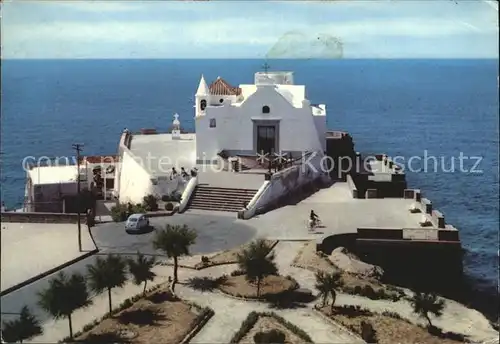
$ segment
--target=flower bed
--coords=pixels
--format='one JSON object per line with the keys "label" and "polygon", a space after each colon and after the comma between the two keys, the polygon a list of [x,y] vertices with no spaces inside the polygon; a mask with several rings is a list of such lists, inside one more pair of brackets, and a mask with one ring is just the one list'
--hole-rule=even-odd
{"label": "flower bed", "polygon": [[[246,276],[241,275],[228,277],[224,282],[219,285],[220,290],[225,293],[236,297],[256,299],[257,297],[257,285],[246,280]],[[261,283],[260,290],[260,297],[258,298],[264,299],[267,297],[280,294],[297,289],[299,285],[292,277],[276,276],[271,275],[264,278]]]}
{"label": "flower bed", "polygon": [[158,286],[148,291],[145,296],[141,294],[127,300],[117,309],[112,313],[95,322],[84,327],[83,332],[77,333],[74,338],[75,342],[96,343],[129,342],[146,344],[159,341],[167,343],[180,343],[199,327],[200,322],[204,322],[214,313],[210,308],[202,309],[180,299],[163,286]]}

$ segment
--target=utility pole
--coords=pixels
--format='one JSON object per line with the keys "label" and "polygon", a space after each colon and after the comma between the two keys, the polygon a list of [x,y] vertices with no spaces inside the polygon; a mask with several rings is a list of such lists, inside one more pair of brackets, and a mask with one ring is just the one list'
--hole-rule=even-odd
{"label": "utility pole", "polygon": [[83,144],[73,144],[72,147],[76,152],[77,164],[77,214],[78,236],[78,241],[79,251],[82,252],[81,227],[81,213],[80,215],[81,210],[80,187],[81,187],[80,182],[80,153],[82,150]]}

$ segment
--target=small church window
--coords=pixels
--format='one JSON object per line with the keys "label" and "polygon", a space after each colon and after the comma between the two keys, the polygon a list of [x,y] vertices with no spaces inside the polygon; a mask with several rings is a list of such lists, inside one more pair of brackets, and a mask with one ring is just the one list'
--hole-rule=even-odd
{"label": "small church window", "polygon": [[267,106],[263,106],[262,110],[262,114],[263,113],[267,114],[270,113],[270,107],[266,105]]}
{"label": "small church window", "polygon": [[215,128],[216,126],[216,120],[217,119],[214,118],[210,119],[209,127],[211,128]]}
{"label": "small church window", "polygon": [[200,107],[201,111],[204,111],[207,105],[207,101],[204,99],[200,101]]}
{"label": "small church window", "polygon": [[223,101],[225,100],[221,98],[219,101],[221,103],[225,102]]}

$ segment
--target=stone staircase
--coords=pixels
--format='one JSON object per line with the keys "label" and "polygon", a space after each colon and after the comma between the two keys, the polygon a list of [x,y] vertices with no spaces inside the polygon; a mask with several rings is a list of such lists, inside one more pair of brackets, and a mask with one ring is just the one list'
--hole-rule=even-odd
{"label": "stone staircase", "polygon": [[258,190],[248,189],[225,188],[221,187],[202,186],[198,185],[194,191],[189,201],[188,209],[194,209],[209,210],[233,212],[237,212],[240,210],[251,200]]}

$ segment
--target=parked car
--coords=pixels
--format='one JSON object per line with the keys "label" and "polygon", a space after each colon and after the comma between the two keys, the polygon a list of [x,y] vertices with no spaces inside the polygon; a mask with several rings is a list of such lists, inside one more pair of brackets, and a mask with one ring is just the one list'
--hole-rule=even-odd
{"label": "parked car", "polygon": [[133,214],[131,215],[130,215],[125,223],[125,230],[128,232],[139,232],[145,229],[149,226],[149,221],[148,217],[144,214]]}

